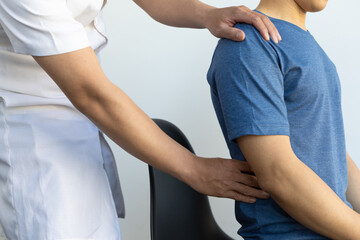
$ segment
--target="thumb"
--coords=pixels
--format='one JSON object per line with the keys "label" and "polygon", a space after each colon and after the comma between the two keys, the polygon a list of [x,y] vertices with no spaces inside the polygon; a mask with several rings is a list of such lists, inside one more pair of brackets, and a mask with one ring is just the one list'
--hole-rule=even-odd
{"label": "thumb", "polygon": [[224,30],[222,38],[226,38],[235,41],[243,41],[245,38],[245,34],[242,30],[232,27],[228,26],[230,27],[226,27],[226,29]]}

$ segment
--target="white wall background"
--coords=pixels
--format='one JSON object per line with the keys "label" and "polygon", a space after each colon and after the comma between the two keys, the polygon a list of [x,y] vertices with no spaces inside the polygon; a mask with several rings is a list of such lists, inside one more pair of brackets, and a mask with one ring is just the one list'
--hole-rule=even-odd
{"label": "white wall background", "polygon": [[[162,25],[154,21],[131,1],[117,1],[113,0],[108,3],[105,14],[110,42],[102,57],[103,68],[109,78],[121,88],[147,113],[153,118],[162,118],[173,122],[186,134],[198,155],[209,156],[229,157],[227,149],[213,110],[206,78],[206,74],[217,40],[206,30],[177,29]],[[358,16],[356,10],[360,8],[360,1],[352,0],[346,1],[329,1],[327,9],[320,13],[309,15],[307,26],[337,66],[342,81],[343,105],[346,133],[347,149],[360,167],[360,109],[358,105],[360,101],[359,89],[360,49],[360,36]],[[150,240],[149,207],[149,188],[147,166],[129,155],[113,144],[113,149],[117,158],[119,172],[125,197],[127,216],[125,220],[120,220],[123,240]],[[211,203],[215,217],[219,224],[228,234],[236,239],[241,239],[236,233],[238,226],[233,213],[233,201],[229,200],[211,198]],[[217,7],[243,4],[254,9],[259,1],[249,0],[239,1],[207,0],[206,2]]]}

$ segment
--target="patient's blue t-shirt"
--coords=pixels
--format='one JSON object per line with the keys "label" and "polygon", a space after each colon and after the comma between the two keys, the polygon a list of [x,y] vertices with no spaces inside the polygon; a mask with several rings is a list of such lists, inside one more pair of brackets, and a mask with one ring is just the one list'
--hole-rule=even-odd
{"label": "patient's blue t-shirt", "polygon": [[[291,145],[296,156],[322,178],[340,198],[350,206],[346,200],[347,176],[346,150],[341,105],[341,94],[340,83],[336,68],[329,58],[310,33],[286,21],[270,18],[280,32],[283,39],[278,45],[271,41],[265,41],[253,26],[245,24],[237,24],[236,27],[242,29],[246,35],[246,39],[242,42],[221,39],[216,48],[208,74],[208,81],[210,85],[213,104],[231,155],[233,159],[245,160],[243,155],[235,140],[244,135],[286,135],[290,136]],[[236,218],[242,226],[238,233],[246,239],[285,240],[326,239],[303,226],[293,219],[271,199],[265,200],[259,200],[254,204],[236,202],[235,207]]]}

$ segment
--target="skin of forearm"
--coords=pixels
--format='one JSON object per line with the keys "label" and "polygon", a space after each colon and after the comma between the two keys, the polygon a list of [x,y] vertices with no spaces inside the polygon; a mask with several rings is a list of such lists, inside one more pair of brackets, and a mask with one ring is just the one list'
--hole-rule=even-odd
{"label": "skin of forearm", "polygon": [[[174,176],[183,181],[188,182],[187,177],[190,177],[196,163],[194,155],[178,144],[161,131],[153,121],[120,89],[108,80],[103,72],[93,51],[89,49],[80,50],[81,54],[67,54],[57,56],[56,62],[49,59],[53,57],[45,57],[35,58],[41,66],[47,69],[48,74],[53,78],[77,109],[85,115],[91,120],[108,136],[116,143],[131,154],[149,164]],[[77,79],[86,79],[81,82]],[[56,69],[64,69],[60,72]],[[91,69],[91,75],[87,69]]]}
{"label": "skin of forearm", "polygon": [[316,174],[299,160],[295,160],[291,165],[288,160],[276,179],[262,186],[264,190],[269,192],[273,199],[291,216],[305,226],[319,233],[332,239],[360,239],[360,216],[349,208]]}
{"label": "skin of forearm", "polygon": [[347,206],[332,190],[327,184],[302,162],[295,155],[292,150],[288,136],[246,136],[242,139],[238,139],[238,143],[251,168],[257,177],[261,188],[270,194],[271,196],[286,212],[300,223],[318,233],[333,239],[360,239],[360,215]]}
{"label": "skin of forearm", "polygon": [[348,175],[348,186],[346,194],[347,198],[347,199],[351,204],[356,212],[360,213],[360,171],[359,169],[348,153],[347,154]]}
{"label": "skin of forearm", "polygon": [[[129,153],[151,165],[171,174],[186,182],[185,176],[191,175],[183,171],[190,170],[195,156],[172,140],[169,141],[168,136],[160,130],[154,122],[138,107],[134,103],[124,92],[108,81],[107,86],[100,90],[97,90],[97,100],[91,100],[96,98],[89,96],[89,101],[87,102],[90,106],[79,107],[101,130],[115,142]],[[142,129],[146,129],[145,133]]]}
{"label": "skin of forearm", "polygon": [[215,8],[206,4],[196,0],[133,0],[138,5],[145,11],[154,19],[157,21],[167,25],[177,27],[200,28],[205,28],[206,13]]}

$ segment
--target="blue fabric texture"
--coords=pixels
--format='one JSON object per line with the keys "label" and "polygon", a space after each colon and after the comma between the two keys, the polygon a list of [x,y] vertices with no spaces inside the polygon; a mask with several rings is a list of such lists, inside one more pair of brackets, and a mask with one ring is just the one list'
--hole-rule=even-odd
{"label": "blue fabric texture", "polygon": [[[347,176],[346,149],[341,104],[341,93],[339,77],[335,66],[310,33],[288,22],[277,19],[270,18],[278,29],[283,39],[279,44],[265,41],[253,26],[245,24],[237,24],[236,27],[242,29],[246,35],[246,39],[242,42],[221,39],[216,48],[208,74],[208,80],[211,90],[212,101],[221,127],[232,158],[245,161],[244,157],[235,140],[243,135],[286,135],[290,136],[291,145],[297,157],[309,167],[330,186],[333,191],[347,204],[351,206],[346,200]],[[236,202],[235,207],[236,218],[242,226],[237,232],[246,239],[272,239],[282,240],[327,239],[306,228],[292,218],[276,204],[273,199],[259,200],[254,204]]]}

